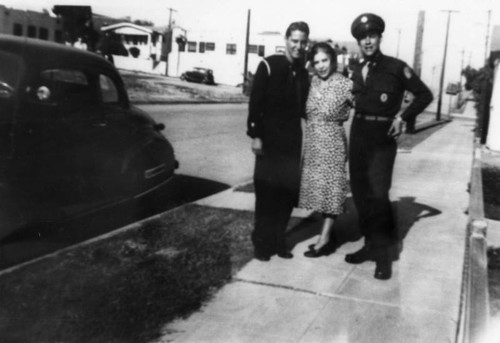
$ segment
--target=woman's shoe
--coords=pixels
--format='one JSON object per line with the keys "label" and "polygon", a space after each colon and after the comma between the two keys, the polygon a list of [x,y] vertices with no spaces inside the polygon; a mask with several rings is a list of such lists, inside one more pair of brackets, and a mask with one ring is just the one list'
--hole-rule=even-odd
{"label": "woman's shoe", "polygon": [[317,251],[314,247],[314,244],[309,246],[309,250],[304,253],[305,258],[306,257],[315,258],[322,256],[327,256],[334,252],[335,252],[336,248],[334,244],[330,241],[319,249]]}

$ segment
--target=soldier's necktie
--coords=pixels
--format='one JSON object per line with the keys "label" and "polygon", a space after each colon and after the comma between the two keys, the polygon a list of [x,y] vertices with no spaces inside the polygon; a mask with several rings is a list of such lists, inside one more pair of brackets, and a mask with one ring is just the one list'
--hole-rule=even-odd
{"label": "soldier's necktie", "polygon": [[366,79],[370,66],[371,62],[369,61],[368,60],[364,66],[363,65],[362,72],[363,80],[366,81]]}

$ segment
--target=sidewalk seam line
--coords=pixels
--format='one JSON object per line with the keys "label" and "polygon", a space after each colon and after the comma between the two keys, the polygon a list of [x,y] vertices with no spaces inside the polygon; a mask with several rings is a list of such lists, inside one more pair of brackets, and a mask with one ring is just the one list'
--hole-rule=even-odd
{"label": "sidewalk seam line", "polygon": [[[407,306],[394,304],[366,299],[356,298],[329,293],[323,292],[312,291],[300,288],[284,285],[273,284],[273,283],[257,281],[239,278],[233,278],[233,281],[263,286],[294,291],[306,294],[309,294],[331,299],[348,300],[357,302],[361,302],[378,305],[396,308],[409,308],[418,310],[428,312],[436,313],[440,315],[445,316],[442,312],[435,310],[431,309],[412,306]],[[453,321],[455,319],[449,318]]]}

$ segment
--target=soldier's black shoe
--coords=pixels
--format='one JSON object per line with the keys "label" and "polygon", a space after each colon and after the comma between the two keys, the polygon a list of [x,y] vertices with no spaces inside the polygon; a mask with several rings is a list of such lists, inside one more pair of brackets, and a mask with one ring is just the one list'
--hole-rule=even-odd
{"label": "soldier's black shoe", "polygon": [[375,256],[372,250],[365,246],[362,246],[364,247],[354,253],[348,254],[345,256],[345,260],[347,263],[354,264],[358,264],[363,263],[367,261],[371,261],[375,260]]}
{"label": "soldier's black shoe", "polygon": [[279,252],[278,251],[277,256],[284,259],[291,259],[293,258],[293,254],[291,252],[287,251],[282,251],[284,252]]}
{"label": "soldier's black shoe", "polygon": [[374,276],[377,279],[383,280],[387,280],[391,278],[392,274],[392,261],[387,253],[382,253],[376,260],[376,266]]}

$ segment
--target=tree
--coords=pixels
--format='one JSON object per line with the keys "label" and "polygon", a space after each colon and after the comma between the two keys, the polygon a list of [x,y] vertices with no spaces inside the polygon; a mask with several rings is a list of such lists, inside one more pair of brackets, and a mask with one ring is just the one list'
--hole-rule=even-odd
{"label": "tree", "polygon": [[469,66],[467,66],[464,70],[463,68],[461,75],[463,75],[464,76],[466,80],[465,85],[465,89],[469,91],[473,89],[473,85],[477,78],[479,73],[477,70]]}
{"label": "tree", "polygon": [[111,31],[106,31],[99,41],[97,45],[97,51],[108,58],[110,60],[112,60],[112,55],[128,56],[128,51],[123,44],[119,35]]}
{"label": "tree", "polygon": [[485,65],[482,69],[477,70],[468,66],[462,71],[462,75],[466,78],[465,89],[471,91],[472,89],[475,99],[477,100],[485,89],[484,84],[491,84],[493,79],[493,68],[489,65]]}
{"label": "tree", "polygon": [[75,6],[57,5],[53,7],[52,12],[58,16],[61,19],[63,32],[66,40],[73,45],[80,37],[89,47],[92,51],[98,39],[98,32],[93,28],[92,17],[92,11],[90,6]]}
{"label": "tree", "polygon": [[150,21],[146,20],[142,20],[138,19],[139,20],[134,20],[133,23],[134,24],[142,26],[154,26],[154,23]]}

